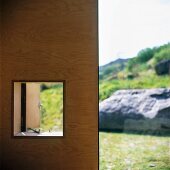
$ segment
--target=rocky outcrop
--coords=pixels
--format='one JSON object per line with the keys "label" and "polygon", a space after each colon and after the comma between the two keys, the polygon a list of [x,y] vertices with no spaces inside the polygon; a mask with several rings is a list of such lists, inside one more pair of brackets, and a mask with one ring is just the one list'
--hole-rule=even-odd
{"label": "rocky outcrop", "polygon": [[121,90],[117,91],[110,97],[99,104],[99,130],[128,131],[133,131],[150,132],[154,131],[160,133],[164,132],[170,134],[170,88],[166,89],[150,89],[136,90],[138,89],[132,90]]}
{"label": "rocky outcrop", "polygon": [[155,66],[155,70],[158,75],[170,74],[170,59],[166,60],[164,60],[160,62]]}

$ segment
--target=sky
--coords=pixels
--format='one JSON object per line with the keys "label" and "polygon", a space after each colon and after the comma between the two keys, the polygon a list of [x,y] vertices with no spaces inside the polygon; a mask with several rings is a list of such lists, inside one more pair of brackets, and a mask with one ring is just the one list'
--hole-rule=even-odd
{"label": "sky", "polygon": [[135,57],[140,50],[148,47],[152,48],[153,47],[162,45],[170,42],[170,0],[99,0],[99,61],[99,66],[106,64],[119,58],[126,58]]}

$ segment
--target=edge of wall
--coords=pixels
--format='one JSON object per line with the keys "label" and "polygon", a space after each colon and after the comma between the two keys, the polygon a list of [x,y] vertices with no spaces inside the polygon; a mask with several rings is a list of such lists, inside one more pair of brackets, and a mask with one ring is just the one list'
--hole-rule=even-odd
{"label": "edge of wall", "polygon": [[2,55],[2,50],[1,37],[2,39],[1,34],[1,26],[2,28],[1,21],[2,23],[1,18],[1,9],[2,11],[1,6],[2,6],[1,3],[2,4],[1,0],[0,0],[0,169],[2,166],[2,106],[1,101],[2,103],[1,96],[2,96],[1,91],[1,86],[2,78],[1,80],[2,74],[2,69],[1,71],[2,66],[1,68],[2,63],[2,59],[1,61]]}

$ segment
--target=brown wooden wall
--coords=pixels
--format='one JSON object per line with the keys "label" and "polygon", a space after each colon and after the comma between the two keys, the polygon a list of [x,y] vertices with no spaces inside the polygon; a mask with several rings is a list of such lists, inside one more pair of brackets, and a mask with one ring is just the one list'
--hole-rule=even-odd
{"label": "brown wooden wall", "polygon": [[14,125],[13,129],[14,129],[12,133],[14,134],[12,135],[15,135],[21,132],[21,84],[20,82],[16,82],[14,83],[13,98],[14,102],[13,107],[13,121],[14,123],[13,127]]}
{"label": "brown wooden wall", "polygon": [[[2,25],[1,29],[2,37],[2,72],[0,84],[2,87],[2,95],[0,101],[2,100],[2,130],[2,147],[0,151],[2,154],[2,169],[13,170],[19,169],[26,170],[94,170],[98,169],[98,75],[97,36],[97,0],[8,0],[4,0],[2,4]],[[11,81],[14,80],[66,80],[66,92],[64,130],[64,137],[47,139],[33,138],[21,139],[11,138],[12,110],[11,106],[12,102],[11,97]]]}
{"label": "brown wooden wall", "polygon": [[2,100],[1,99],[2,95],[1,90],[2,86],[1,82],[2,72],[2,64],[1,66],[2,62],[2,59],[1,61],[2,55],[2,50],[1,37],[2,33],[1,32],[2,25],[1,24],[1,10],[2,12],[1,7],[1,0],[0,1],[0,168],[2,165],[2,156],[1,158],[2,152],[2,146],[1,148],[2,144],[2,105],[1,104]]}
{"label": "brown wooden wall", "polygon": [[40,127],[40,111],[39,107],[40,101],[40,84],[36,83],[26,83],[26,114],[27,112],[26,117],[26,128],[36,128]]}

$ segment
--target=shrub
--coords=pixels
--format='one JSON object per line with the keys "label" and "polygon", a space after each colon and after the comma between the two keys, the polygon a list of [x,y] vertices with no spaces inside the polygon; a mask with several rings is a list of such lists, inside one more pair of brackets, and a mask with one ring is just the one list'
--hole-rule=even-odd
{"label": "shrub", "polygon": [[153,57],[154,53],[152,49],[151,48],[147,48],[142,50],[138,53],[137,57],[137,61],[140,63],[143,63],[148,61]]}
{"label": "shrub", "polygon": [[159,62],[166,59],[170,59],[170,48],[166,48],[162,50],[154,55],[154,63],[155,65]]}
{"label": "shrub", "polygon": [[41,84],[40,89],[42,91],[49,89],[48,88],[48,86],[44,84]]}
{"label": "shrub", "polygon": [[119,72],[117,75],[118,79],[124,79],[125,78],[125,74],[123,72]]}

